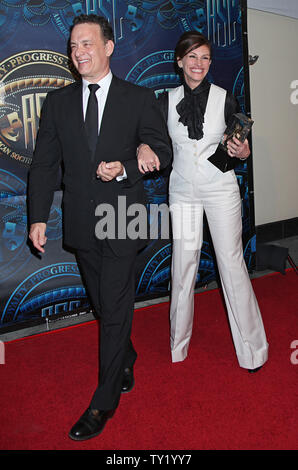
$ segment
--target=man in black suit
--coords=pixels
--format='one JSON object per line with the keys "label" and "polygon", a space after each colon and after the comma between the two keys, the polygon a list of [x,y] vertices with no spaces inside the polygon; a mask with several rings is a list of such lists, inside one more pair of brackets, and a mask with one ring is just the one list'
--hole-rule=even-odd
{"label": "man in black suit", "polygon": [[[28,198],[30,225],[29,237],[36,249],[43,253],[46,240],[46,226],[61,163],[63,168],[63,187],[64,243],[74,249],[90,299],[100,319],[100,372],[99,383],[88,408],[71,430],[69,436],[75,440],[84,440],[98,435],[112,416],[119,403],[121,392],[129,392],[134,385],[133,366],[137,356],[130,339],[134,303],[135,285],[134,271],[137,252],[141,246],[141,240],[122,235],[128,225],[119,227],[119,232],[107,239],[96,231],[96,206],[107,204],[114,209],[116,228],[119,196],[125,197],[126,205],[145,202],[142,174],[138,169],[136,150],[141,143],[148,144],[158,156],[162,168],[167,166],[171,158],[171,153],[167,138],[167,131],[152,91],[132,84],[113,76],[110,69],[110,58],[114,49],[113,31],[105,18],[94,15],[81,15],[75,18],[70,35],[70,46],[72,60],[81,77],[81,81],[49,93],[44,103],[33,160],[29,175]],[[141,147],[141,153],[147,146]]]}

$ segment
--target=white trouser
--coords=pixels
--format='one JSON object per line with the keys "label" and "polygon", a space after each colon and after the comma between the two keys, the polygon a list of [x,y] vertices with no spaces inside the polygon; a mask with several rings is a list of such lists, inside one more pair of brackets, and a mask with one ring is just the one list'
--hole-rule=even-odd
{"label": "white trouser", "polygon": [[200,174],[194,176],[193,181],[189,182],[185,180],[173,170],[170,178],[169,199],[173,233],[173,242],[170,321],[171,319],[171,350],[173,362],[182,361],[186,358],[192,331],[194,308],[194,288],[198,269],[203,238],[203,212],[205,211],[213,243],[234,344],[240,367],[251,369],[261,366],[268,358],[268,346],[260,312],[252,287],[243,255],[242,236],[241,202],[237,180],[233,170],[225,173],[219,172],[209,181],[204,180]]}

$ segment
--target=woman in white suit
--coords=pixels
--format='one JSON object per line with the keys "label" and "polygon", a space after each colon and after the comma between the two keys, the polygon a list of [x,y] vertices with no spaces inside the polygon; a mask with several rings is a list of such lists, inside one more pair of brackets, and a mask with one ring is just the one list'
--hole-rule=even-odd
{"label": "woman in white suit", "polygon": [[[228,156],[217,147],[226,131],[233,114],[237,112],[238,104],[232,94],[217,86],[209,83],[206,78],[211,62],[211,45],[205,37],[196,31],[191,31],[183,34],[176,45],[175,56],[178,66],[183,74],[183,84],[164,95],[161,102],[167,121],[169,134],[173,148],[173,168],[170,176],[169,191],[169,200],[173,233],[173,240],[170,319],[171,323],[171,353],[173,362],[183,361],[187,356],[192,332],[194,309],[194,289],[203,239],[203,214],[205,210],[213,243],[237,358],[240,366],[254,373],[266,362],[268,355],[268,346],[261,316],[243,257],[242,236],[241,202],[237,180],[233,168],[234,158],[245,159],[251,154],[247,140],[243,143],[236,139],[228,143]],[[139,162],[139,170],[144,171],[151,171],[159,166],[157,157],[149,149]]]}

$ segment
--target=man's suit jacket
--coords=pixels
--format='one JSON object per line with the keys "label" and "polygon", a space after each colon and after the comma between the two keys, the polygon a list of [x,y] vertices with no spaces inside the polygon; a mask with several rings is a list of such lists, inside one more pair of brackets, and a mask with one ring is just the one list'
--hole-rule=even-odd
{"label": "man's suit jacket", "polygon": [[[106,102],[96,149],[94,155],[89,149],[84,124],[82,100],[82,83],[78,82],[48,93],[43,107],[33,160],[29,173],[28,198],[30,224],[37,222],[47,222],[54,192],[57,187],[60,164],[63,170],[63,189],[64,241],[66,245],[76,249],[88,249],[92,243],[96,222],[95,209],[98,204],[104,203],[113,206],[117,215],[117,196],[126,196],[127,208],[131,203],[145,203],[145,197],[142,176],[137,167],[136,149],[141,142],[149,144],[159,157],[162,167],[166,167],[171,161],[171,153],[166,127],[153,92],[149,89],[137,86],[113,76]],[[127,174],[127,179],[121,182],[115,180],[104,182],[96,178],[96,168],[101,161],[119,161],[123,163]],[[110,241],[113,251],[120,255],[129,250],[136,250],[138,241],[120,239]]]}

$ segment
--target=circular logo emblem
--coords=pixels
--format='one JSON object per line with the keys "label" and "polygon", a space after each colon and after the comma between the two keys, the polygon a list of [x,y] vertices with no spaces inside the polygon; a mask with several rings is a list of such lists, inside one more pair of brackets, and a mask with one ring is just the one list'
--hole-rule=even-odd
{"label": "circular logo emblem", "polygon": [[169,287],[169,283],[170,259],[172,251],[171,243],[167,243],[163,245],[158,249],[156,249],[148,261],[139,277],[139,281],[136,290],[136,296],[139,297],[145,295],[149,293],[160,292],[167,292]]}
{"label": "circular logo emblem", "polygon": [[[133,83],[150,88],[152,88],[158,93],[166,89],[180,85],[180,77],[175,73],[173,65],[174,59],[174,50],[162,50],[148,55],[139,60],[129,72],[125,78],[127,80]],[[168,70],[172,67],[172,72]]]}
{"label": "circular logo emblem", "polygon": [[26,189],[24,181],[23,181],[15,175],[2,169],[0,171],[0,262],[0,283],[9,278],[15,275],[18,270],[26,264],[30,258],[26,244],[27,236],[26,213],[26,205],[25,196],[20,196],[20,194],[25,194]]}
{"label": "circular logo emblem", "polygon": [[16,54],[6,59],[0,63],[0,154],[14,160],[22,165],[30,166],[37,133],[42,105],[48,91],[70,84],[74,79],[69,68],[69,58],[63,54],[45,50],[32,50]]}
{"label": "circular logo emblem", "polygon": [[[7,281],[10,277],[15,277],[20,270],[23,269],[31,258],[31,255],[27,245],[27,220],[26,195],[26,184],[22,179],[10,172],[0,168],[0,284]],[[48,224],[47,235],[49,240],[56,240],[62,238],[61,194],[58,191],[55,195],[51,209]]]}
{"label": "circular logo emblem", "polygon": [[64,262],[46,266],[36,271],[25,278],[14,290],[11,294],[4,308],[0,319],[0,323],[6,323],[18,321],[23,321],[28,318],[39,317],[49,317],[63,314],[83,306],[89,307],[84,287],[80,284],[80,274],[76,262]]}

